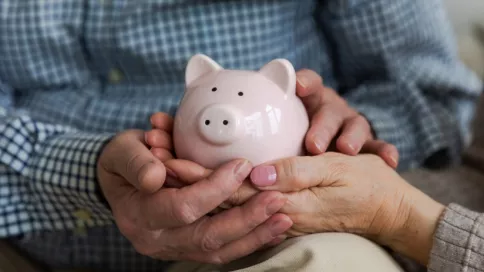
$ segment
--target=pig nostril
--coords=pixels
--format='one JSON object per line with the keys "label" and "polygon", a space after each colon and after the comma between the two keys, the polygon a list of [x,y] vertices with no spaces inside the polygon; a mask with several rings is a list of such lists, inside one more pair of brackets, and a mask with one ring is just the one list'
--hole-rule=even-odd
{"label": "pig nostril", "polygon": [[224,125],[228,125],[229,122],[226,120],[224,120],[223,123]]}
{"label": "pig nostril", "polygon": [[207,125],[207,127],[210,123],[210,121],[209,120],[205,120],[205,125]]}

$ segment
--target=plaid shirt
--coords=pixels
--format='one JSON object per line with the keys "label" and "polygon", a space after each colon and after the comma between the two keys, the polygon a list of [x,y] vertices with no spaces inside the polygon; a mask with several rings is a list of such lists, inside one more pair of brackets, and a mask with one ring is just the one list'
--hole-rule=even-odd
{"label": "plaid shirt", "polygon": [[[457,125],[469,118],[473,104],[481,89],[481,82],[459,62],[450,28],[439,0],[328,0],[324,1],[302,0],[189,1],[179,0],[138,1],[118,0],[1,0],[0,9],[0,237],[22,237],[17,243],[34,256],[53,266],[94,267],[119,271],[158,271],[166,264],[137,254],[117,230],[110,213],[97,196],[95,166],[101,148],[115,133],[130,128],[149,129],[149,116],[158,110],[174,114],[183,92],[184,69],[188,59],[197,52],[207,54],[227,69],[256,69],[273,59],[282,57],[291,61],[296,69],[309,68],[323,76],[326,85],[334,88],[368,119],[378,137],[397,146],[401,156],[400,170],[421,165],[435,154],[451,162],[456,159],[462,145],[462,136],[467,135],[466,127]],[[83,227],[86,233],[77,234]]]}

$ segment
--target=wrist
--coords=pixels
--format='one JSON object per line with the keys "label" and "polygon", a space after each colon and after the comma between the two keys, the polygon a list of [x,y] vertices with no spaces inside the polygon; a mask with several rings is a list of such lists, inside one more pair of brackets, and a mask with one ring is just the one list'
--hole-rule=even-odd
{"label": "wrist", "polygon": [[392,236],[384,243],[395,251],[413,259],[423,265],[427,265],[431,249],[432,249],[434,234],[445,208],[444,206],[418,190],[412,187],[409,193],[410,197],[406,197],[408,213],[407,214],[396,229]]}
{"label": "wrist", "polygon": [[102,175],[100,175],[100,171],[103,166],[100,163],[102,155],[103,155],[107,145],[111,142],[112,138],[111,136],[110,138],[103,142],[102,146],[101,146],[96,155],[96,169],[95,174],[96,172],[95,193],[97,197],[97,198],[103,205],[106,208],[110,211],[112,211],[111,207],[105,196],[103,188],[101,184],[102,180]]}

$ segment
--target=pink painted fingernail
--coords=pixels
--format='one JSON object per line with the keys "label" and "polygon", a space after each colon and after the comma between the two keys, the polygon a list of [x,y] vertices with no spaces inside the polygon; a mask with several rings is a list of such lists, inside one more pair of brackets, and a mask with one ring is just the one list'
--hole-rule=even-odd
{"label": "pink painted fingernail", "polygon": [[250,177],[254,185],[264,187],[273,185],[276,181],[277,177],[277,173],[275,167],[273,166],[259,166],[255,168],[252,170]]}

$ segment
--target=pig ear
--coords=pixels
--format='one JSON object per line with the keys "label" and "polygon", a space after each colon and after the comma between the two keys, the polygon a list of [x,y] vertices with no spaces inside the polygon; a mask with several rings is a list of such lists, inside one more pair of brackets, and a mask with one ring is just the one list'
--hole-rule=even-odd
{"label": "pig ear", "polygon": [[292,64],[288,60],[284,59],[275,59],[262,67],[259,72],[267,78],[272,81],[276,84],[287,94],[295,94],[296,84],[296,73],[294,68]]}
{"label": "pig ear", "polygon": [[196,80],[205,75],[215,71],[223,69],[222,67],[209,57],[205,55],[201,54],[194,55],[188,62],[185,73],[185,84],[188,86]]}

